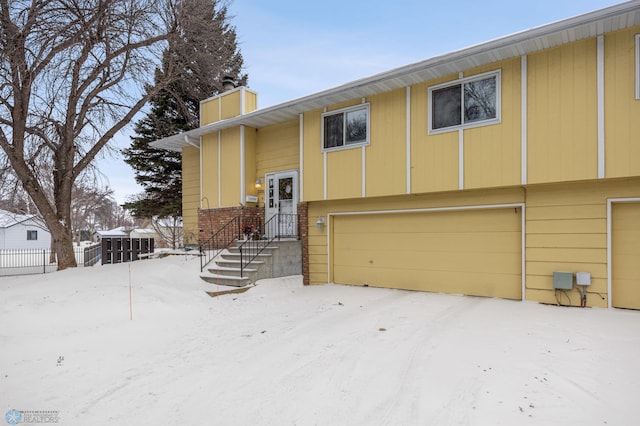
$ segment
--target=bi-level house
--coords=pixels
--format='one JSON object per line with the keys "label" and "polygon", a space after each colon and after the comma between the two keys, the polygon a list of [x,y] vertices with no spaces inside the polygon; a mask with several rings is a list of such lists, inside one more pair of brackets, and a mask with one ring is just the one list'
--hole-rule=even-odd
{"label": "bi-level house", "polygon": [[282,213],[297,214],[305,284],[336,283],[485,296],[563,304],[640,309],[640,1],[631,1],[442,55],[264,109],[257,108],[257,94],[245,87],[234,88],[201,103],[201,128],[155,142],[155,146],[183,153],[184,233],[196,244],[233,216],[270,218]]}

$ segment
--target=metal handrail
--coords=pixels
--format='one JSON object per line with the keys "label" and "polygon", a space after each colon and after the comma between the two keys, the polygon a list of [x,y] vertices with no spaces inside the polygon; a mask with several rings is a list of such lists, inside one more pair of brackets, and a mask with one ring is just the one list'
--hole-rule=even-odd
{"label": "metal handrail", "polygon": [[240,274],[243,278],[245,268],[252,262],[274,241],[283,238],[298,238],[298,231],[299,227],[297,214],[283,214],[277,213],[264,223],[264,233],[256,232],[252,232],[246,240],[238,247],[240,255]]}
{"label": "metal handrail", "polygon": [[215,259],[223,250],[227,248],[239,238],[241,232],[240,229],[240,216],[236,216],[228,222],[199,247],[200,255],[201,272],[203,271],[205,266]]}

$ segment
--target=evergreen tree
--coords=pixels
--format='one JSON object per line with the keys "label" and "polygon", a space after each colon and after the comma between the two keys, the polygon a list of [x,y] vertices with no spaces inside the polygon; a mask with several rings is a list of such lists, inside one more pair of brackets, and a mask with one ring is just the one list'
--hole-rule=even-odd
{"label": "evergreen tree", "polygon": [[143,119],[137,122],[131,147],[123,151],[125,161],[135,170],[137,182],[144,187],[144,192],[128,200],[124,207],[140,218],[176,216],[182,216],[182,199],[181,154],[152,148],[149,143],[162,138],[199,127],[199,102],[222,92],[222,79],[227,76],[232,77],[238,85],[246,85],[247,75],[242,73],[243,59],[238,47],[235,27],[230,25],[227,4],[218,0],[180,0],[175,12],[189,17],[175,21],[189,23],[178,29],[179,37],[172,39],[163,54],[162,68],[156,69],[156,81],[162,81],[166,72],[178,73],[179,77],[174,82],[151,99],[151,110]]}

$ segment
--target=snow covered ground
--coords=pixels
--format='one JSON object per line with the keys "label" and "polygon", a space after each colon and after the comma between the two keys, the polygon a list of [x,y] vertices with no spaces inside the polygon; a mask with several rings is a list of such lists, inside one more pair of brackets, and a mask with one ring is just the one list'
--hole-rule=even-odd
{"label": "snow covered ground", "polygon": [[[204,293],[217,287],[200,281],[198,259],[186,256],[174,256],[126,264],[97,266],[44,275],[0,278],[0,425],[7,410],[55,411],[62,425],[578,425],[638,425],[637,403],[640,397],[640,312],[619,310],[564,308],[525,302],[334,285],[302,287],[301,277],[265,280],[245,293],[212,298]],[[129,320],[129,275],[132,286],[133,320]]]}

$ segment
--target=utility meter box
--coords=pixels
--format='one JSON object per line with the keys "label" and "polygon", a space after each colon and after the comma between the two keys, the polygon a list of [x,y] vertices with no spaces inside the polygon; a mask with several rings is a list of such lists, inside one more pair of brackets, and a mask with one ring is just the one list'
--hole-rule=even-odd
{"label": "utility meter box", "polygon": [[587,286],[591,285],[591,274],[588,272],[577,272],[576,275],[576,284],[579,285],[583,286]]}
{"label": "utility meter box", "polygon": [[553,272],[553,288],[556,289],[571,290],[573,287],[573,272]]}

